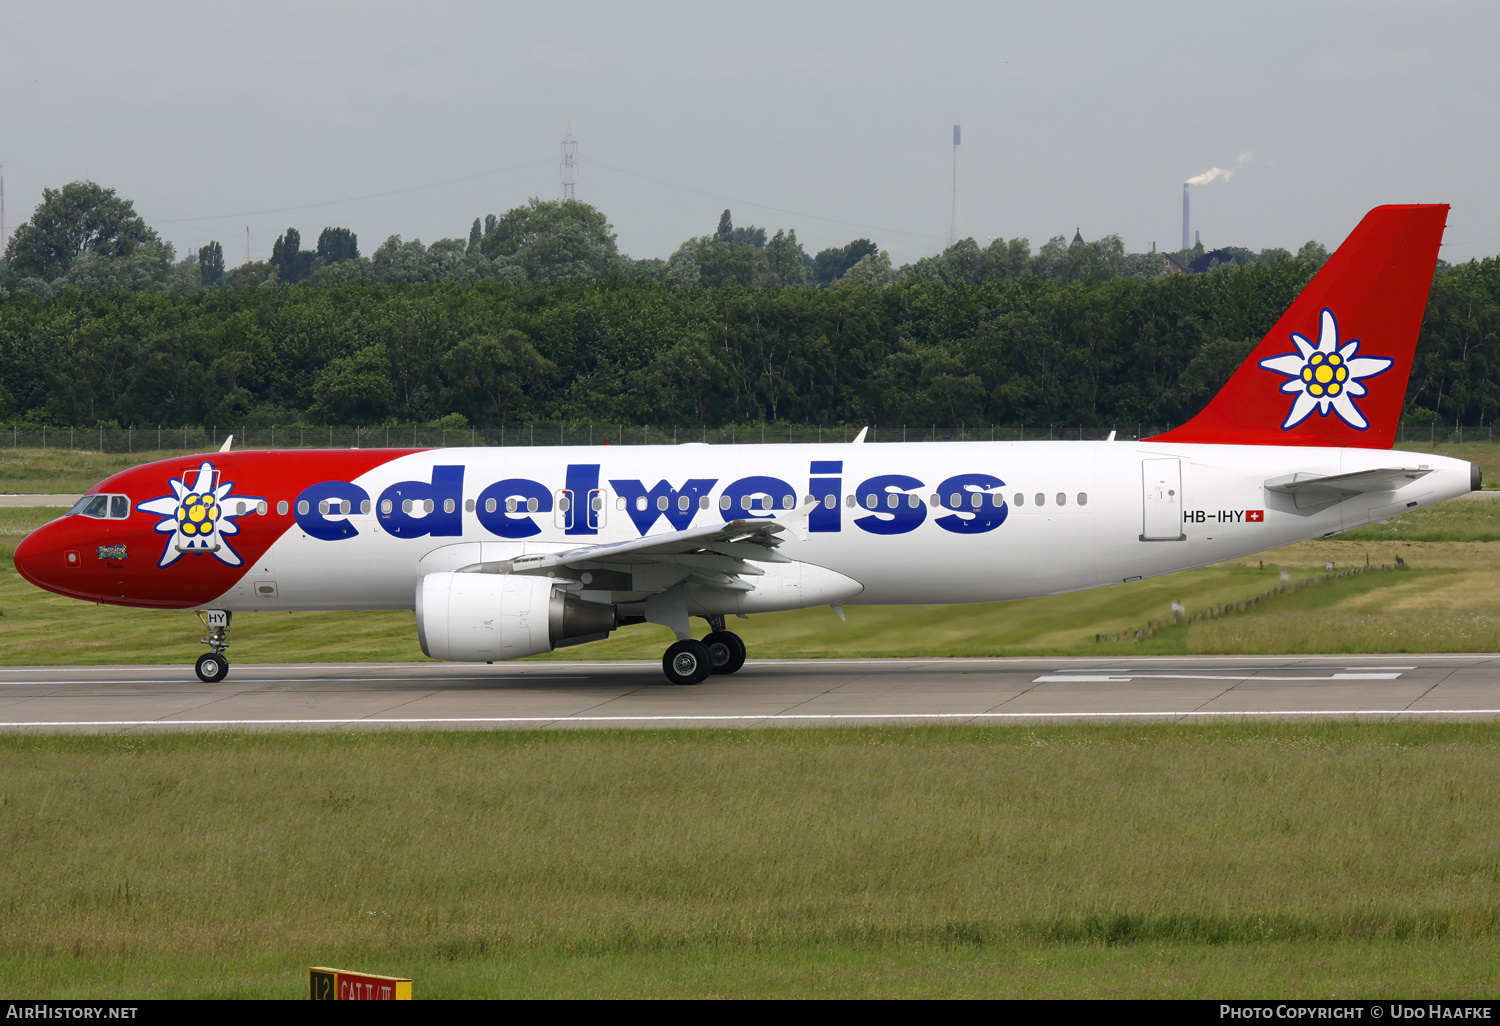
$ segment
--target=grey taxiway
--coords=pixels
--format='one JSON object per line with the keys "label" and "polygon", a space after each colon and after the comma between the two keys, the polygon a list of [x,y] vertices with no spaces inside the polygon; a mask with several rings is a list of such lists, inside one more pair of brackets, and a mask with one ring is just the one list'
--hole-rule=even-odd
{"label": "grey taxiway", "polygon": [[1101,659],[751,660],[740,673],[689,687],[669,685],[654,662],[528,662],[477,666],[458,664],[234,664],[229,678],[214,685],[198,681],[189,665],[0,668],[0,730],[7,733],[166,730],[519,729],[556,728],[782,727],[872,723],[1207,722],[1241,719],[1500,720],[1500,656],[1485,654]]}

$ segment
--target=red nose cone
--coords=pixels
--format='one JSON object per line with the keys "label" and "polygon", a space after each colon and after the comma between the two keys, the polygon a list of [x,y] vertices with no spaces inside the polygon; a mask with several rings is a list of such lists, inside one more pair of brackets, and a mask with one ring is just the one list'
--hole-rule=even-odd
{"label": "red nose cone", "polygon": [[41,546],[36,539],[38,532],[33,532],[21,540],[15,550],[13,558],[15,567],[20,575],[32,584],[45,587],[43,583],[38,577],[38,553]]}
{"label": "red nose cone", "polygon": [[80,569],[81,553],[77,548],[65,548],[58,521],[39,528],[23,538],[16,548],[13,559],[18,573],[29,582],[39,587],[65,594],[72,593],[67,589],[65,572],[70,569],[76,573]]}

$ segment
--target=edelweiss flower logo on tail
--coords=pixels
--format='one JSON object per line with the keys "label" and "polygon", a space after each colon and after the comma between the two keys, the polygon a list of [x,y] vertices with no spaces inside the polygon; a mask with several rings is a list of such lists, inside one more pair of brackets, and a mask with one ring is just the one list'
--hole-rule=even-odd
{"label": "edelweiss flower logo on tail", "polygon": [[155,531],[171,535],[157,565],[164,568],[185,553],[210,553],[228,565],[237,566],[243,561],[225,539],[239,532],[234,519],[256,511],[263,499],[252,497],[232,496],[233,483],[216,484],[217,470],[205,461],[199,467],[191,487],[184,480],[169,480],[175,495],[160,497],[138,504],[137,509],[164,516],[155,526]]}
{"label": "edelweiss flower logo on tail", "polygon": [[1355,339],[1339,347],[1337,320],[1330,308],[1322,311],[1319,342],[1315,347],[1299,332],[1290,336],[1298,351],[1260,360],[1259,366],[1291,378],[1281,386],[1281,391],[1297,396],[1282,426],[1283,431],[1303,422],[1316,408],[1323,417],[1332,409],[1350,426],[1360,430],[1368,428],[1368,422],[1355,405],[1354,399],[1368,392],[1360,379],[1379,375],[1391,367],[1394,361],[1386,358],[1356,356],[1360,342]]}

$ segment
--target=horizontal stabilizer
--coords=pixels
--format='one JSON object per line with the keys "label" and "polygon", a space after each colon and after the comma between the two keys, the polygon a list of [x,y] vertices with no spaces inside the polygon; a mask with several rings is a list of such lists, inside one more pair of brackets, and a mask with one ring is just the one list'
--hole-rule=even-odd
{"label": "horizontal stabilizer", "polygon": [[1299,509],[1335,501],[1349,495],[1397,490],[1432,472],[1428,467],[1416,468],[1386,468],[1333,475],[1321,475],[1302,472],[1265,481],[1266,490],[1293,496]]}

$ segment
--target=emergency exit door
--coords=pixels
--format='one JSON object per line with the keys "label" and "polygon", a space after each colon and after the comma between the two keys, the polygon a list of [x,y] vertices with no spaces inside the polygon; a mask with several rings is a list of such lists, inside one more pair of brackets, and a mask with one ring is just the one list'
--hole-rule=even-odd
{"label": "emergency exit door", "polygon": [[1183,528],[1183,504],[1181,474],[1181,460],[1176,458],[1155,458],[1142,460],[1143,496],[1143,530],[1140,536],[1141,541],[1183,541],[1186,537]]}

